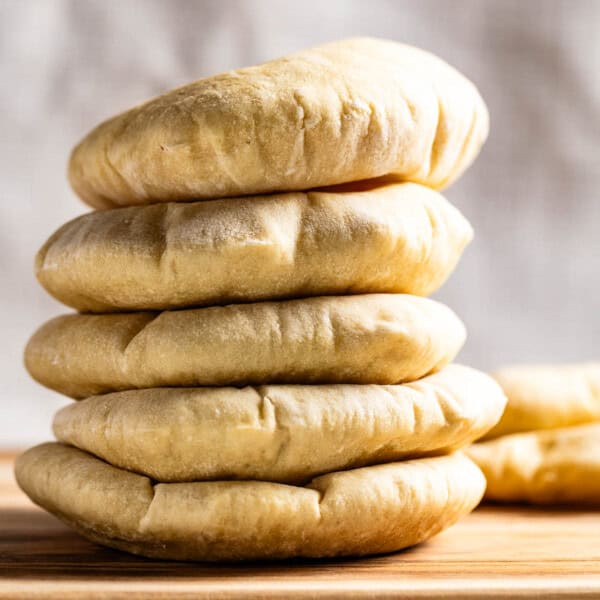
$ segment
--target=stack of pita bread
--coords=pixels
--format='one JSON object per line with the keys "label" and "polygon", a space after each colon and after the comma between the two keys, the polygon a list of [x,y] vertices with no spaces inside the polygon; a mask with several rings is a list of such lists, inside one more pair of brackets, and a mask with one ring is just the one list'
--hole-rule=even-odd
{"label": "stack of pita bread", "polygon": [[486,486],[481,471],[458,450],[486,433],[499,420],[506,401],[500,388],[488,375],[451,363],[466,338],[463,324],[449,308],[425,298],[449,276],[473,233],[466,219],[435,190],[453,182],[475,157],[488,132],[487,110],[474,86],[446,63],[420,50],[386,41],[359,39],[330,44],[257,66],[223,74],[183,86],[99,125],[74,149],[68,169],[74,190],[97,210],[62,226],[39,251],[36,264],[38,280],[55,297],[80,312],[50,320],[33,336],[26,350],[26,365],[35,380],[78,401],[57,413],[53,428],[59,442],[41,445],[21,455],[16,468],[19,483],[32,499],[91,539],[110,546],[153,557],[216,560],[353,555],[393,551],[423,541],[474,509]]}
{"label": "stack of pita bread", "polygon": [[507,367],[494,375],[506,392],[508,403],[502,419],[485,437],[483,442],[474,444],[468,452],[485,473],[488,482],[486,499],[504,502],[526,502],[534,504],[575,504],[600,506],[600,362],[587,364],[524,366]]}

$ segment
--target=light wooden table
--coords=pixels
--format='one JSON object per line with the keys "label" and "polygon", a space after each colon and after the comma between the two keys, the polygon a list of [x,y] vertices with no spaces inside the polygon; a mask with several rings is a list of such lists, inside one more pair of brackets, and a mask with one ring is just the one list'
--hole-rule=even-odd
{"label": "light wooden table", "polygon": [[93,545],[72,532],[53,517],[34,507],[18,489],[12,478],[12,456],[0,456],[0,598],[129,598],[258,598],[334,597],[475,598],[600,598],[600,513],[573,511],[544,511],[536,509],[484,507],[426,544],[397,554],[357,560],[317,561],[294,561],[268,564],[210,565],[147,560]]}

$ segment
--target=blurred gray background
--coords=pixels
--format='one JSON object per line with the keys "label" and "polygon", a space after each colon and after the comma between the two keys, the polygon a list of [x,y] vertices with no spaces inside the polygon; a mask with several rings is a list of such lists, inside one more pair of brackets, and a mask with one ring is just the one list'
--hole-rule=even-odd
{"label": "blurred gray background", "polygon": [[66,400],[30,381],[22,365],[22,351],[29,335],[45,320],[65,310],[35,283],[31,265],[36,250],[57,226],[86,210],[70,190],[65,179],[66,160],[72,144],[100,120],[172,87],[209,74],[262,61],[318,43],[355,35],[379,36],[410,43],[435,52],[461,70],[480,87],[492,117],[491,137],[478,161],[446,194],[473,223],[477,235],[454,275],[437,296],[452,306],[468,325],[469,338],[459,360],[485,369],[521,361],[573,361],[600,358],[600,197],[600,1],[588,0],[404,0],[256,0],[252,1],[54,0],[0,0],[0,334],[0,447],[20,447],[49,437],[52,413]]}

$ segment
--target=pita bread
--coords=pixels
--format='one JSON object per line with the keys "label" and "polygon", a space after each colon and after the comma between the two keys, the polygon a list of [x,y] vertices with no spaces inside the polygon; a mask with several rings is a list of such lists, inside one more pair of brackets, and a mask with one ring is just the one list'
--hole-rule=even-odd
{"label": "pita bread", "polygon": [[485,484],[479,469],[464,456],[454,455],[383,465],[333,473],[314,479],[305,487],[255,481],[224,481],[185,483],[153,483],[150,479],[109,465],[79,450],[59,444],[45,444],[29,450],[16,461],[16,476],[19,484],[32,500],[64,521],[91,540],[119,549],[152,557],[182,560],[229,560],[356,555],[390,552],[424,541],[471,511],[480,500]]}
{"label": "pita bread", "polygon": [[471,227],[461,214],[437,193],[422,186],[406,183],[366,189],[356,185],[341,193],[312,192],[189,203],[169,203],[88,213],[61,227],[37,254],[36,271],[40,283],[60,301],[82,311],[149,310],[320,295],[393,292],[427,295],[436,290],[450,274],[473,233]]}
{"label": "pita bread", "polygon": [[569,504],[600,505],[600,422],[566,428],[509,435],[486,442],[475,444],[468,449],[468,454],[481,468],[487,479],[486,499],[505,502],[526,502],[534,504]]}
{"label": "pita bread", "polygon": [[489,376],[468,367],[450,365],[439,372],[412,383],[393,386],[363,385],[275,385],[252,388],[158,388],[129,391],[94,397],[67,406],[58,412],[54,420],[54,433],[59,440],[94,454],[116,466],[141,473],[160,481],[184,481],[226,479],[255,479],[300,484],[321,473],[431,454],[440,454],[461,448],[479,437],[500,418],[506,401],[501,389]]}
{"label": "pita bread", "polygon": [[506,368],[493,375],[503,388],[508,398],[506,411],[497,426],[492,429],[486,437],[488,439],[517,432],[556,428],[596,421],[600,421],[600,363],[569,365],[515,366]]}
{"label": "pita bread", "polygon": [[97,208],[145,204],[164,201],[204,199],[307,189],[390,175],[440,189],[455,180],[474,159],[489,132],[487,108],[473,84],[440,59],[422,50],[388,41],[372,39],[351,39],[321,46],[257,66],[221,74],[180,87],[102,123],[82,140],[71,156],[68,175],[74,189],[84,201]]}
{"label": "pita bread", "polygon": [[67,395],[78,398],[112,391],[163,386],[217,386],[274,383],[398,383],[417,379],[450,363],[463,344],[466,333],[463,325],[450,309],[434,301],[409,295],[374,294],[233,305],[157,313],[139,313],[96,315],[68,315],[56,318],[43,325],[30,340],[25,353],[26,366],[33,377],[44,385]]}

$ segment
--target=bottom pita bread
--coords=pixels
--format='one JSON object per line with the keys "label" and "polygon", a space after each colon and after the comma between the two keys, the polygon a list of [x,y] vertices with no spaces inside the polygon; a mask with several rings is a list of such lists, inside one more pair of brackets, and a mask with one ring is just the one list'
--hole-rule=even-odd
{"label": "bottom pita bread", "polygon": [[486,499],[507,502],[528,502],[534,504],[571,504],[600,505],[600,423],[558,429],[510,435],[471,446],[467,452],[483,471],[487,480]]}
{"label": "bottom pita bread", "polygon": [[390,552],[422,542],[455,522],[474,508],[483,494],[485,482],[480,470],[467,458],[458,454],[331,473],[314,479],[305,487],[255,481],[226,481],[156,484],[146,477],[114,467],[80,450],[57,443],[48,443],[29,450],[17,459],[16,474],[19,484],[32,500],[57,516],[91,540],[119,549],[146,556],[182,560],[228,560],[356,555]]}

